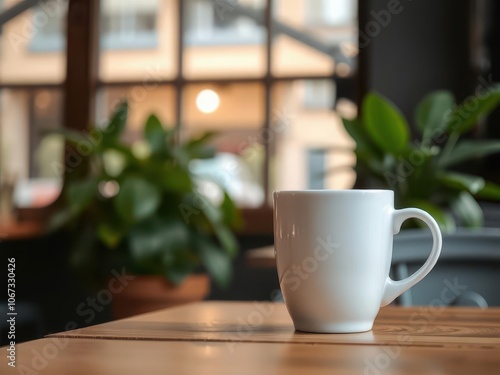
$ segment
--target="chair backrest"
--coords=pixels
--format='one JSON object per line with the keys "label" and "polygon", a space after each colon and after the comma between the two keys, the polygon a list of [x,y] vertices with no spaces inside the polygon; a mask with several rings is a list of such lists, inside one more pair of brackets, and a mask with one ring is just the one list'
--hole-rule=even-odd
{"label": "chair backrest", "polygon": [[[452,234],[443,234],[443,249],[438,263],[428,276],[415,286],[398,298],[397,303],[404,306],[425,305],[445,306],[450,305],[464,305],[485,307],[492,306],[500,306],[500,229],[491,228],[477,230],[461,229]],[[432,242],[432,238],[429,230],[406,230],[395,236],[392,267],[391,271],[393,279],[400,279],[412,274],[423,264],[430,252]]]}

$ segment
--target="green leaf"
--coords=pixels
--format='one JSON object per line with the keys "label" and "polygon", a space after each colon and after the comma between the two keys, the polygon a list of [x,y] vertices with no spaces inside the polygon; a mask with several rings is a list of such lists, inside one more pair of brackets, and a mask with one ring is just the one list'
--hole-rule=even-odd
{"label": "green leaf", "polygon": [[350,120],[342,118],[344,127],[347,132],[353,139],[356,143],[355,153],[357,160],[355,168],[359,176],[364,175],[373,175],[376,179],[384,180],[384,173],[386,170],[383,165],[382,154],[369,138],[359,119]]}
{"label": "green leaf", "polygon": [[107,126],[103,131],[105,138],[110,139],[115,139],[119,137],[123,132],[125,130],[128,113],[128,105],[126,101],[122,101],[115,109]]}
{"label": "green leaf", "polygon": [[399,158],[397,165],[395,169],[398,173],[400,178],[402,177],[406,185],[404,194],[415,199],[428,199],[434,195],[435,190],[438,186],[438,182],[436,177],[438,172],[436,163],[434,162],[432,150],[424,147],[422,148],[413,150],[406,156]]}
{"label": "green leaf", "polygon": [[500,152],[500,141],[490,140],[492,141],[469,140],[459,142],[448,156],[443,158],[440,162],[442,166],[447,167],[453,165],[455,165],[470,159],[483,157],[492,154]]}
{"label": "green leaf", "polygon": [[409,131],[408,124],[399,110],[391,102],[375,93],[369,93],[365,98],[363,104],[363,123],[370,138],[382,151],[388,152],[394,154],[398,154],[405,150],[408,145],[409,137]]}
{"label": "green leaf", "polygon": [[187,153],[189,160],[196,159],[208,159],[213,158],[216,154],[217,150],[215,146],[211,145],[195,145],[197,146],[192,146],[186,147],[185,152]]}
{"label": "green leaf", "polygon": [[131,254],[134,259],[139,262],[144,263],[160,261],[164,258],[166,254],[173,254],[178,251],[186,251],[189,245],[189,232],[185,224],[179,221],[173,220],[166,220],[155,215],[135,225],[130,231],[129,236],[129,241]]}
{"label": "green leaf", "polygon": [[161,178],[162,187],[167,190],[175,192],[190,192],[193,187],[193,183],[192,178],[188,171],[179,165],[174,165],[170,164],[165,167],[165,169]]}
{"label": "green leaf", "polygon": [[84,210],[91,203],[97,192],[98,180],[91,178],[93,179],[80,180],[72,181],[68,182],[66,190],[66,196],[70,210],[75,213],[78,213]]}
{"label": "green leaf", "polygon": [[215,136],[217,134],[214,132],[206,132],[201,135],[201,136],[192,139],[187,142],[186,146],[190,147],[197,146],[205,144]]}
{"label": "green leaf", "polygon": [[238,250],[238,243],[233,233],[224,225],[219,224],[214,227],[215,234],[225,252],[233,257],[237,254]]}
{"label": "green leaf", "polygon": [[232,276],[232,265],[229,256],[224,251],[213,244],[210,240],[200,236],[198,242],[198,249],[201,261],[211,276],[220,287],[227,288],[230,284]]}
{"label": "green leaf", "polygon": [[114,249],[119,244],[123,237],[122,232],[109,223],[105,222],[98,223],[97,232],[98,238],[108,247]]}
{"label": "green leaf", "polygon": [[194,194],[192,201],[194,207],[199,207],[213,227],[217,225],[222,222],[223,217],[223,213],[213,205],[211,201],[206,197],[201,194]]}
{"label": "green leaf", "polygon": [[466,190],[473,194],[477,193],[483,189],[485,185],[485,181],[483,178],[476,176],[453,172],[439,174],[438,178],[443,184],[453,189],[460,191]]}
{"label": "green leaf", "polygon": [[243,222],[239,209],[237,208],[227,192],[224,191],[224,198],[220,208],[222,212],[223,216],[223,222],[226,226],[234,228],[239,228],[242,226]]}
{"label": "green leaf", "polygon": [[478,121],[489,113],[499,105],[500,101],[500,85],[495,85],[484,89],[487,92],[479,96],[470,96],[460,105],[455,108],[449,115],[447,127],[448,131],[460,134],[464,133],[472,129],[474,125],[476,125]]}
{"label": "green leaf", "polygon": [[166,133],[159,119],[155,115],[151,115],[148,119],[145,126],[144,130],[144,134],[145,138],[148,142],[151,148],[152,155],[161,155],[166,153],[167,149],[166,137]]}
{"label": "green leaf", "polygon": [[168,266],[165,271],[165,276],[168,280],[177,285],[181,283],[189,274],[193,273],[196,269],[196,263],[188,263],[181,261]]}
{"label": "green leaf", "polygon": [[147,217],[157,210],[161,202],[161,197],[160,192],[155,185],[140,177],[136,176],[127,176],[120,184],[119,191],[114,200],[114,204],[117,211],[125,221],[130,222],[138,221]]}
{"label": "green leaf", "polygon": [[477,193],[476,196],[480,198],[487,199],[500,200],[500,185],[495,184],[490,182],[486,182],[484,188]]}
{"label": "green leaf", "polygon": [[49,218],[48,228],[47,228],[49,232],[52,232],[57,230],[60,229],[66,225],[74,218],[76,214],[68,208],[65,208],[58,211],[51,215],[50,220]]}
{"label": "green leaf", "polygon": [[108,139],[105,144],[104,149],[116,151],[123,155],[128,163],[132,163],[136,161],[136,158],[133,153],[130,147],[125,145],[121,143],[116,140],[110,140]]}
{"label": "green leaf", "polygon": [[[214,206],[210,200],[201,194],[193,194],[191,200],[186,203],[188,208],[193,207],[199,208],[203,212],[204,216],[208,222],[209,226],[208,230],[213,231],[222,247],[230,256],[234,256],[238,250],[238,243],[234,235],[228,227],[226,223],[225,211]],[[233,204],[227,195],[223,202],[226,206],[226,207]],[[233,216],[234,220],[238,220],[238,216]],[[237,215],[237,210],[232,213]]]}
{"label": "green leaf", "polygon": [[117,150],[113,149],[108,149],[102,152],[102,163],[104,170],[108,176],[112,177],[116,177],[120,175],[127,164],[126,156],[121,152]]}
{"label": "green leaf", "polygon": [[482,227],[484,222],[484,218],[482,209],[474,198],[470,193],[466,192],[462,192],[451,202],[451,206],[453,211],[461,220],[466,227]]}
{"label": "green leaf", "polygon": [[364,159],[370,159],[375,156],[379,157],[379,152],[376,147],[370,140],[363,127],[362,123],[357,119],[351,120],[343,118],[342,120],[344,127],[347,132],[356,143],[356,147],[355,151],[359,158]]}
{"label": "green leaf", "polygon": [[192,140],[187,143],[184,147],[184,152],[188,155],[189,160],[196,159],[204,159],[213,158],[215,155],[217,150],[216,147],[210,144],[207,144],[208,141],[214,137],[215,133],[211,132],[207,132],[198,138]]}
{"label": "green leaf", "polygon": [[187,276],[195,271],[198,267],[200,262],[199,257],[194,254],[190,251],[183,250],[185,251],[179,251],[172,253],[166,253],[163,262],[165,269],[164,273],[168,280],[176,284],[181,283]]}
{"label": "green leaf", "polygon": [[409,202],[409,205],[423,210],[430,214],[436,221],[439,225],[442,231],[449,232],[453,232],[456,228],[454,219],[452,215],[446,212],[441,208],[427,201],[417,200],[413,200]]}
{"label": "green leaf", "polygon": [[423,136],[424,143],[430,139],[438,130],[446,130],[447,121],[446,120],[446,116],[452,108],[454,104],[454,98],[451,92],[443,90],[433,92],[428,95],[421,101],[416,110],[415,118],[417,126]]}

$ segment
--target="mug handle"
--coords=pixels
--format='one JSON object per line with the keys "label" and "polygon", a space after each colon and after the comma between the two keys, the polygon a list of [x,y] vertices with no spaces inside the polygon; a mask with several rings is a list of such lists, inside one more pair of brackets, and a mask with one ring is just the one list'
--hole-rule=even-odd
{"label": "mug handle", "polygon": [[442,236],[438,224],[432,216],[423,210],[415,208],[405,208],[407,209],[395,210],[392,212],[393,218],[393,235],[399,233],[402,223],[409,218],[416,218],[422,220],[430,228],[433,239],[433,244],[431,252],[427,260],[420,269],[410,276],[402,280],[396,281],[387,276],[381,303],[381,307],[386,306],[403,293],[423,279],[432,269],[435,265],[441,252],[442,244]]}

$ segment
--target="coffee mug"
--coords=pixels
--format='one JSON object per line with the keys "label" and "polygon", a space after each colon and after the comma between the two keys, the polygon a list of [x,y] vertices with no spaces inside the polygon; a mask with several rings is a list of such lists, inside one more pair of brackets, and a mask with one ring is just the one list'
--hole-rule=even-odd
{"label": "coffee mug", "polygon": [[[424,278],[435,265],[441,252],[442,242],[441,233],[435,220],[426,212],[416,208],[394,209],[394,193],[390,190],[297,190],[297,191],[274,191],[274,243],[279,281],[286,306],[296,329],[300,331],[327,333],[344,333],[370,331],[380,308],[386,305]],[[393,235],[398,233],[403,222],[410,218],[418,218],[430,227],[433,238],[433,244],[430,256],[419,270],[409,277],[399,281],[392,280],[389,276],[392,255]]]}

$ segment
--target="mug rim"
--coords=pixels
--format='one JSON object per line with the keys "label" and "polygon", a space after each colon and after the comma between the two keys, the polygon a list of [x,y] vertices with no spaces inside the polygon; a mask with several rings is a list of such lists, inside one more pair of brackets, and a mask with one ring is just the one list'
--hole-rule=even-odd
{"label": "mug rim", "polygon": [[279,190],[273,191],[273,195],[280,194],[344,194],[348,195],[357,194],[374,194],[387,193],[394,194],[394,191],[389,189],[304,189],[302,190]]}

